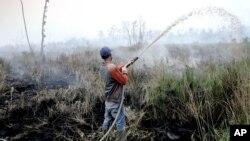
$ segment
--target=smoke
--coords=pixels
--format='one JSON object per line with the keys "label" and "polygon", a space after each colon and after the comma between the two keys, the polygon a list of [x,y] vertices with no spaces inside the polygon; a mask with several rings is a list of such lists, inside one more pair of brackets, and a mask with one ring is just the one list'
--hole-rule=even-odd
{"label": "smoke", "polygon": [[[46,56],[55,61],[55,60],[62,59],[61,55],[72,56],[77,55],[78,63],[82,61],[89,65],[91,61],[97,62],[97,57],[101,63],[98,50],[102,46],[110,46],[113,50],[113,57],[116,64],[124,64],[128,61],[136,57],[140,58],[135,64],[135,68],[148,68],[152,67],[156,64],[161,62],[174,71],[181,71],[187,66],[192,67],[196,67],[203,62],[208,61],[212,58],[218,61],[218,62],[231,60],[238,57],[245,56],[239,44],[231,43],[203,44],[172,44],[166,40],[169,36],[169,33],[177,27],[183,24],[192,17],[209,15],[211,16],[216,15],[222,18],[225,22],[229,22],[232,31],[235,38],[240,39],[243,34],[243,27],[239,19],[232,14],[221,8],[209,7],[195,10],[180,17],[167,27],[161,34],[157,35],[155,39],[151,41],[147,41],[149,45],[142,47],[135,45],[130,47],[124,46],[124,42],[121,42],[124,47],[119,46],[117,43],[113,44],[109,42],[100,43],[99,39],[94,42],[86,40],[71,39],[66,42],[49,43],[45,45]],[[24,46],[12,46],[7,49],[2,51],[1,57],[8,58],[11,60],[11,57],[16,55],[13,53],[22,53],[22,57],[12,59],[19,60],[11,64],[15,73],[21,76],[28,72],[37,72],[37,74],[30,74],[31,76],[38,75],[39,68],[38,64],[39,62],[35,56],[31,57],[27,51],[29,49],[23,50]],[[72,84],[76,77],[73,79],[72,73],[77,74],[76,72],[66,71],[63,67],[51,63],[43,65],[46,73],[50,75],[44,77],[56,79],[63,78],[68,75],[69,77],[64,79],[67,83]],[[86,57],[86,52],[91,52],[94,61]],[[39,51],[39,48],[35,46],[35,51]],[[196,36],[203,36],[202,33]],[[179,36],[175,36],[178,41]],[[67,66],[66,70],[71,70]],[[237,54],[233,53],[237,50]],[[71,64],[75,62],[67,62]],[[209,36],[202,38],[209,38]],[[78,76],[84,78],[84,76]]]}
{"label": "smoke", "polygon": [[[138,66],[144,67],[147,66],[152,66],[158,62],[162,62],[167,63],[168,67],[171,67],[174,71],[181,70],[185,68],[185,66],[195,67],[204,61],[208,61],[212,59],[218,60],[218,64],[222,61],[226,61],[234,59],[238,57],[244,56],[243,50],[238,44],[231,44],[225,43],[223,44],[205,45],[194,44],[190,45],[170,45],[163,42],[160,44],[155,44],[162,38],[173,29],[179,25],[182,24],[189,19],[194,16],[205,16],[209,15],[211,16],[216,15],[220,17],[227,22],[229,22],[234,36],[235,34],[235,39],[242,40],[243,31],[243,27],[240,21],[237,17],[232,14],[221,8],[213,7],[205,7],[207,8],[202,8],[191,12],[180,17],[171,24],[149,44],[141,49],[131,47],[130,49],[126,49],[122,48],[116,49],[116,56],[120,58],[123,62],[128,60],[129,58],[132,59],[135,57],[139,57],[140,60]],[[232,52],[238,50],[239,54],[235,55]],[[198,55],[202,53],[202,56]]]}

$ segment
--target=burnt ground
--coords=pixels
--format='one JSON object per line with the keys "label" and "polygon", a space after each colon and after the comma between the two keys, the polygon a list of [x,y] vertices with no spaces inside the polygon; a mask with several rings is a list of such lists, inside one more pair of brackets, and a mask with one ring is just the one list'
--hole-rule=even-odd
{"label": "burnt ground", "polygon": [[[4,86],[1,91],[0,100],[0,139],[13,140],[21,140],[25,141],[30,140],[40,141],[53,140],[98,140],[98,128],[102,125],[104,110],[104,101],[95,98],[92,110],[80,113],[80,116],[86,121],[82,122],[75,119],[75,115],[69,112],[63,112],[59,110],[57,104],[62,102],[72,106],[78,102],[84,102],[83,95],[79,95],[70,101],[63,99],[53,97],[49,97],[38,99],[40,94],[39,91],[45,91],[63,89],[61,88],[67,89],[70,85],[74,84],[75,78],[74,74],[68,73],[57,75],[55,74],[51,75],[43,75],[38,83],[32,76],[24,75],[21,77],[13,72],[9,72],[6,76],[4,82]],[[188,123],[184,123],[177,119],[174,120],[170,118],[164,113],[159,112],[157,116],[150,114],[154,109],[158,110],[152,105],[145,105],[136,110],[144,109],[146,114],[142,117],[136,128],[134,129],[136,133],[128,133],[128,140],[152,140],[156,141],[169,140],[191,140],[191,136],[195,128],[195,120],[192,124]],[[83,88],[78,90],[82,94],[87,91]],[[129,128],[134,123],[128,123]]]}

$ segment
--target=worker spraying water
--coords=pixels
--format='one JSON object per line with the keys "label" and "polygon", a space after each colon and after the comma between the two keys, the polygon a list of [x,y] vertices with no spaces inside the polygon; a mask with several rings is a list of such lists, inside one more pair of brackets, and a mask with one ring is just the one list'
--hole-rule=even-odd
{"label": "worker spraying water", "polygon": [[111,49],[108,47],[103,47],[100,51],[101,56],[104,61],[101,67],[101,73],[105,81],[105,98],[106,96],[105,105],[105,112],[104,119],[102,127],[104,132],[106,132],[111,125],[114,118],[116,120],[112,123],[116,123],[117,136],[117,140],[121,141],[126,139],[125,130],[125,112],[123,104],[122,105],[123,101],[124,94],[123,96],[124,90],[124,86],[127,82],[128,80],[128,76],[127,67],[132,64],[132,61],[130,61],[126,64],[122,66],[117,66],[112,63],[112,58]]}
{"label": "worker spraying water", "polygon": [[[123,103],[124,91],[124,86],[127,82],[128,78],[127,68],[133,64],[144,54],[146,50],[153,46],[154,44],[174,27],[186,20],[190,17],[194,15],[206,15],[215,14],[229,20],[234,31],[236,33],[240,35],[242,31],[242,26],[240,20],[235,16],[225,10],[221,8],[211,7],[206,8],[198,9],[180,17],[170,25],[158,36],[149,44],[133,59],[129,61],[124,65],[119,67],[111,63],[112,59],[112,56],[110,48],[104,46],[100,51],[100,55],[104,60],[102,68],[102,74],[104,78],[105,82],[105,94],[106,98],[105,105],[105,113],[104,117],[103,128],[105,133],[100,140],[101,141],[105,139],[108,135],[115,124],[116,124],[116,129],[118,132],[117,140],[120,141],[126,140],[125,125],[125,116]],[[112,119],[114,120],[111,126]]]}

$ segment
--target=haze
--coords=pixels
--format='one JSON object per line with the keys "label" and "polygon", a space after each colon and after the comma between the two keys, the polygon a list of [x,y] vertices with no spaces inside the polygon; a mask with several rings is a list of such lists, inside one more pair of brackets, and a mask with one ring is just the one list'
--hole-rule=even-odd
{"label": "haze", "polygon": [[[99,31],[107,31],[112,25],[119,26],[122,21],[132,21],[137,19],[139,17],[146,21],[147,28],[154,30],[164,30],[164,28],[180,16],[193,9],[208,6],[215,6],[222,7],[239,18],[244,26],[250,26],[250,19],[248,18],[250,11],[250,0],[190,0],[186,1],[180,0],[174,0],[170,1],[164,0],[99,0],[50,0],[48,7],[48,15],[46,29],[47,39],[46,37],[46,42],[62,41],[72,38],[86,38],[90,39],[97,38]],[[20,0],[0,0],[0,46],[8,44],[19,44],[26,43],[25,33],[22,18]],[[28,31],[31,43],[38,43],[41,38],[41,29],[42,15],[44,3],[44,0],[23,0]],[[185,25],[186,28],[195,27],[204,27],[204,22],[202,22],[197,19]],[[206,24],[214,25],[212,21]]]}

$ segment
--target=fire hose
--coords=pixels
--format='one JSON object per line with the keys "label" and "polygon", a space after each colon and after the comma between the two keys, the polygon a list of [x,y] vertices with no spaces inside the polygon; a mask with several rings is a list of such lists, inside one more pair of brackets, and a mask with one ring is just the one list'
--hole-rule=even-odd
{"label": "fire hose", "polygon": [[[111,131],[115,124],[118,118],[118,116],[119,116],[123,105],[121,104],[123,104],[124,96],[124,87],[126,86],[123,86],[122,92],[122,96],[120,104],[119,103],[119,108],[115,118],[112,124],[108,130],[105,134],[100,140],[101,141],[103,141],[108,135]],[[132,60],[131,61],[131,62],[125,65],[127,68],[133,64],[137,59],[138,61],[138,57],[136,57]]]}
{"label": "fire hose", "polygon": [[[143,49],[139,55],[133,59],[127,64],[126,65],[127,68],[135,63],[139,58],[140,57],[142,56],[147,49],[151,47],[163,36],[169,31],[177,24],[182,20],[184,20],[188,17],[192,15],[192,13],[191,13],[186,17],[182,17],[179,19],[178,19],[171,25],[167,28],[148,45],[144,48]],[[99,141],[103,141],[108,135],[111,131],[115,124],[117,120],[119,115],[120,115],[121,110],[124,98],[124,86],[122,92],[122,97],[119,107],[118,111],[114,120],[112,124],[109,128],[107,132],[105,134]]]}
{"label": "fire hose", "polygon": [[121,111],[124,98],[124,88],[123,86],[122,93],[122,97],[119,107],[118,111],[114,120],[112,124],[108,130],[105,134],[99,141],[103,141],[108,135],[111,131],[115,124],[118,118],[118,116],[119,116]]}
{"label": "fire hose", "polygon": [[[118,115],[119,117],[121,111],[124,98],[124,86],[122,92],[122,97],[121,102],[120,102],[118,111],[114,120],[112,124],[109,128],[107,132],[105,134],[99,141],[103,141],[108,135],[111,131],[115,124],[118,118]],[[152,46],[156,41],[160,39],[160,37],[164,35],[160,34],[162,35],[154,40],[154,41],[145,48],[144,48],[140,54],[138,55],[141,56],[145,51],[145,50]],[[131,60],[128,64],[125,65],[127,68],[136,62],[139,58],[140,57],[135,57],[135,58]]]}

